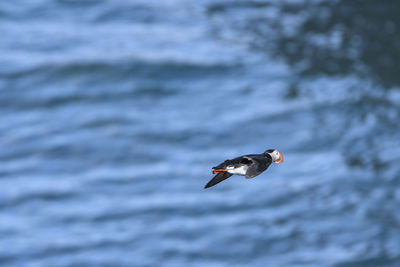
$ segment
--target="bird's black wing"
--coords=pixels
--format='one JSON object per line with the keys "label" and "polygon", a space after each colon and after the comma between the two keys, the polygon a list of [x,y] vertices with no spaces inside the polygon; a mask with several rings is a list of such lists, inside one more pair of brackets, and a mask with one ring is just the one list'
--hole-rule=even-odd
{"label": "bird's black wing", "polygon": [[253,163],[249,164],[249,167],[246,173],[246,178],[252,178],[260,174],[266,170],[271,164],[273,159],[269,158],[256,156],[252,156],[254,157],[251,157],[252,162]]}
{"label": "bird's black wing", "polygon": [[227,160],[226,160],[222,163],[212,168],[213,169],[224,169],[229,166],[232,166],[237,167],[242,164],[249,164],[252,162],[251,159],[252,158],[247,157],[252,155],[247,155],[245,156],[241,156],[233,159]]}
{"label": "bird's black wing", "polygon": [[[225,169],[229,166],[230,167],[232,166],[237,167],[244,164],[249,164],[253,161],[245,156],[240,156],[242,157],[233,158],[235,159],[226,160],[220,164],[212,168],[214,170]],[[225,171],[220,173],[219,173],[210,180],[204,188],[208,188],[213,186],[234,175],[229,173]]]}
{"label": "bird's black wing", "polygon": [[208,182],[204,188],[208,188],[213,186],[232,176],[233,175],[227,172],[221,172],[223,173],[219,173],[215,176]]}

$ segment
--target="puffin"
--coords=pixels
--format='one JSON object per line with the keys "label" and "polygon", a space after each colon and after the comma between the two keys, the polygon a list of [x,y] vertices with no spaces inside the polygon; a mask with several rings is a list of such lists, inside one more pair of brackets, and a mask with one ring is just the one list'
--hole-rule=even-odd
{"label": "puffin", "polygon": [[212,173],[216,175],[206,184],[204,188],[208,188],[213,186],[225,180],[235,174],[237,175],[244,176],[248,179],[253,178],[259,175],[263,172],[273,163],[279,163],[283,162],[283,156],[278,150],[274,149],[267,149],[264,153],[260,154],[256,154],[244,155],[233,159],[227,160],[216,166],[212,168]]}

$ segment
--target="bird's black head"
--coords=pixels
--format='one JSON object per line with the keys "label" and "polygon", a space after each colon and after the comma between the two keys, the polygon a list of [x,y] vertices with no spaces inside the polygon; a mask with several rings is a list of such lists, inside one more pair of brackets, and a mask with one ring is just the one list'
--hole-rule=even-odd
{"label": "bird's black head", "polygon": [[269,149],[265,151],[264,154],[267,157],[271,157],[272,161],[275,163],[279,163],[283,162],[283,157],[281,153],[275,149]]}
{"label": "bird's black head", "polygon": [[267,153],[268,155],[274,151],[276,150],[274,149],[269,149],[264,152],[265,156]]}

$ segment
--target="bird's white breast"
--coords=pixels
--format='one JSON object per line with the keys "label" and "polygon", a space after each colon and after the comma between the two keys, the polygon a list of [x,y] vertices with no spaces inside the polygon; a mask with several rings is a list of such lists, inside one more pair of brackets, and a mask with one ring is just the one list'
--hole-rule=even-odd
{"label": "bird's white breast", "polygon": [[246,174],[248,167],[247,165],[244,165],[236,168],[234,167],[227,167],[228,171],[228,173],[240,175],[246,175]]}

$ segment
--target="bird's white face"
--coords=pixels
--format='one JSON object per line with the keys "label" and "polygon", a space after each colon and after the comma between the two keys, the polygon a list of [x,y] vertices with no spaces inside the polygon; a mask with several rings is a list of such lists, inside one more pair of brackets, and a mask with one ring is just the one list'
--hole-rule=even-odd
{"label": "bird's white face", "polygon": [[268,154],[272,157],[272,161],[275,163],[279,163],[283,162],[283,157],[279,151],[275,150],[273,152],[269,153]]}

